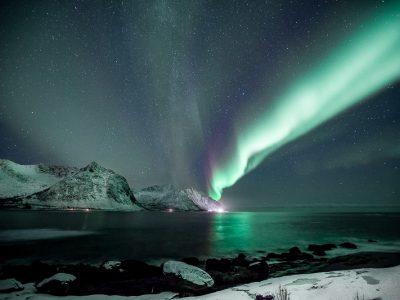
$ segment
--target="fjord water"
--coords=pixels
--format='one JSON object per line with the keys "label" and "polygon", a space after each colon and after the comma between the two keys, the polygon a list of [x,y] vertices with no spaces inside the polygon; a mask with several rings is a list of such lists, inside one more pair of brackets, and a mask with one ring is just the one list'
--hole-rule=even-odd
{"label": "fjord water", "polygon": [[[96,263],[109,259],[124,259],[129,258],[153,262],[173,258],[177,259],[190,256],[203,257],[232,256],[242,252],[252,255],[263,255],[263,252],[284,251],[293,246],[298,246],[304,250],[311,243],[338,243],[349,241],[356,243],[360,250],[387,251],[400,251],[400,212],[320,212],[313,210],[292,210],[288,211],[238,212],[218,214],[208,213],[121,212],[81,211],[0,211],[0,261],[9,261],[20,262],[38,260],[70,262],[89,262]],[[352,250],[332,250],[329,255],[348,253]],[[377,240],[376,244],[367,240]]]}

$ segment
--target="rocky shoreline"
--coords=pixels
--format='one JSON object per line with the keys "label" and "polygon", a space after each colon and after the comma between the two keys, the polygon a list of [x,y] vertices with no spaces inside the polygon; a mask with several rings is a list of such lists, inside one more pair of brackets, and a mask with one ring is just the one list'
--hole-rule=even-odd
{"label": "rocky shoreline", "polygon": [[[301,251],[298,247],[294,247],[283,253],[269,253],[258,258],[248,258],[242,253],[232,258],[212,258],[201,260],[195,257],[184,258],[179,261],[167,261],[160,265],[153,265],[135,260],[107,261],[97,266],[86,264],[53,264],[41,262],[37,262],[27,265],[18,265],[6,264],[2,265],[0,273],[0,292],[9,292],[23,289],[23,284],[34,283],[37,293],[62,296],[69,295],[90,295],[95,294],[133,296],[166,292],[176,293],[180,297],[203,295],[248,283],[278,277],[295,274],[303,274],[364,268],[384,268],[400,265],[400,253],[368,252],[356,253],[329,258],[315,255],[336,247],[333,243],[322,245],[310,245],[306,251],[313,251],[314,255],[308,252]],[[351,249],[358,246],[348,243],[338,245]]]}

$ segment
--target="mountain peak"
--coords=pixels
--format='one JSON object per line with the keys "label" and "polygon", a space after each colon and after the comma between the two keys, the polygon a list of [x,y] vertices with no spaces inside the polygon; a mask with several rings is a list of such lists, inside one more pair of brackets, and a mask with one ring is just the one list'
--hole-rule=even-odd
{"label": "mountain peak", "polygon": [[108,170],[102,166],[95,161],[93,161],[86,166],[87,167],[82,168],[82,170],[91,172],[102,171]]}

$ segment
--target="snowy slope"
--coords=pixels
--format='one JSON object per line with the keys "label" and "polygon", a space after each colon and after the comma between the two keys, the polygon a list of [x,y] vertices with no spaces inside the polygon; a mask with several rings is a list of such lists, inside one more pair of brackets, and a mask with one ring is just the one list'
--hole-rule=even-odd
{"label": "snowy slope", "polygon": [[119,210],[139,210],[140,208],[134,204],[135,199],[125,178],[117,174],[113,171],[105,168],[93,162],[75,173],[64,178],[45,190],[23,198],[23,203],[28,204],[35,208],[57,208],[61,209],[70,208],[77,208],[81,209],[85,208],[94,209]]}
{"label": "snowy slope", "polygon": [[247,284],[227,289],[203,296],[183,299],[224,300],[252,300],[258,295],[266,296],[269,295],[274,295],[276,299],[286,299],[278,296],[284,294],[286,290],[291,300],[304,300],[339,299],[343,300],[366,299],[375,299],[398,300],[400,293],[400,266],[378,269],[364,269],[303,274],[273,278],[264,281]]}
{"label": "snowy slope", "polygon": [[66,167],[37,165],[21,165],[11,161],[2,159],[0,162],[0,199],[5,198],[9,198],[29,195],[43,190],[49,187],[59,181],[64,177],[77,171],[79,169]]}
{"label": "snowy slope", "polygon": [[198,211],[202,210],[209,211],[216,211],[223,208],[219,202],[215,201],[208,197],[203,195],[198,191],[192,188],[188,188],[180,189],[172,185],[160,186],[156,185],[144,189],[134,194],[135,195],[139,205],[148,210],[155,210],[162,211],[171,209],[178,211]]}

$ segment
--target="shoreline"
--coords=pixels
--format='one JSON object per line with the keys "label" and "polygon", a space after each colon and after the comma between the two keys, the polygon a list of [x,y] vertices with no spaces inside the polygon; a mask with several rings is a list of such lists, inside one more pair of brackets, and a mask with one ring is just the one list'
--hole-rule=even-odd
{"label": "shoreline", "polygon": [[[236,287],[270,280],[275,281],[280,278],[325,272],[342,272],[346,270],[378,268],[392,268],[400,265],[400,252],[361,252],[328,258],[323,257],[317,258],[304,252],[299,252],[297,247],[293,247],[287,252],[278,254],[274,252],[259,259],[255,258],[249,259],[243,254],[229,259],[209,258],[203,262],[194,256],[180,260],[191,266],[194,266],[206,271],[214,279],[215,283],[212,287],[197,286],[174,276],[164,275],[162,265],[158,266],[134,260],[114,261],[105,262],[100,267],[86,264],[48,264],[41,262],[36,262],[26,265],[3,264],[1,268],[0,280],[13,278],[24,285],[24,290],[4,294],[0,293],[0,299],[13,299],[19,295],[24,299],[24,295],[30,294],[30,296],[42,294],[57,296],[70,296],[79,297],[94,295],[140,296],[136,299],[172,299],[170,298],[153,298],[158,294],[167,297],[197,297],[208,299],[215,293],[219,295],[223,291],[235,292]],[[38,288],[38,282],[57,273],[70,274],[77,280],[66,289],[55,286],[44,288]],[[143,298],[146,294],[149,298]]]}

